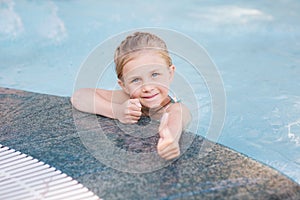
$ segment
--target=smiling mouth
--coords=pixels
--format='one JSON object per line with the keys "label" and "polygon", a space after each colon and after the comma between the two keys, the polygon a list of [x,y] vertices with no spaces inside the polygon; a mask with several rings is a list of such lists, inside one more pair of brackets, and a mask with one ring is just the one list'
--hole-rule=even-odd
{"label": "smiling mouth", "polygon": [[159,94],[154,94],[150,96],[141,97],[144,99],[151,99],[157,96]]}

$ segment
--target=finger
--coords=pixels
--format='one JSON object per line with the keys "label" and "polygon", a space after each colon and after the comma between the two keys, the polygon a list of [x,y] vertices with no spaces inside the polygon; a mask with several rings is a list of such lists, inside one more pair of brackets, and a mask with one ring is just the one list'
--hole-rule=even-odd
{"label": "finger", "polygon": [[142,114],[142,112],[140,111],[130,111],[127,113],[131,116],[138,117],[139,119]]}
{"label": "finger", "polygon": [[140,118],[140,116],[129,115],[125,117],[129,120],[129,121],[134,120],[138,121]]}
{"label": "finger", "polygon": [[163,152],[169,145],[165,142],[164,143],[164,138],[161,137],[158,142],[157,149],[159,152]]}
{"label": "finger", "polygon": [[168,113],[164,113],[161,119],[160,125],[159,128],[159,133],[161,133],[161,131],[167,127],[168,120],[169,114]]}
{"label": "finger", "polygon": [[130,104],[128,108],[131,110],[136,111],[141,111],[141,108],[134,104]]}
{"label": "finger", "polygon": [[130,103],[135,105],[139,108],[142,108],[142,106],[139,100],[140,99],[134,98],[136,99],[130,99]]}
{"label": "finger", "polygon": [[129,117],[126,119],[126,123],[130,124],[137,123],[139,121],[139,117]]}
{"label": "finger", "polygon": [[137,122],[140,118],[141,117],[131,117],[130,120]]}
{"label": "finger", "polygon": [[139,121],[140,120],[140,116],[137,116],[133,118],[134,120]]}
{"label": "finger", "polygon": [[128,109],[135,111],[141,111],[142,107],[141,108],[139,103],[131,102],[129,102]]}
{"label": "finger", "polygon": [[160,139],[157,146],[157,150],[162,153],[168,152],[178,148],[177,146],[178,145],[172,142],[167,139],[163,138],[160,138]]}
{"label": "finger", "polygon": [[164,141],[164,140],[161,136],[158,141],[157,148],[157,150],[159,153],[163,151],[166,147],[164,144],[165,144]]}
{"label": "finger", "polygon": [[138,120],[133,119],[129,122],[132,124],[134,124],[138,122]]}
{"label": "finger", "polygon": [[175,153],[171,153],[167,155],[163,155],[165,156],[161,157],[167,160],[169,160],[179,157],[180,153],[178,152],[173,152]]}
{"label": "finger", "polygon": [[165,147],[158,150],[158,152],[162,155],[167,155],[171,153],[178,152],[180,151],[178,146],[176,145],[170,144],[172,145],[165,146]]}
{"label": "finger", "polygon": [[134,124],[138,122],[135,120],[129,120],[125,123],[128,124]]}
{"label": "finger", "polygon": [[172,151],[177,148],[173,145],[169,143],[163,141],[159,144],[158,145],[157,147],[158,151],[162,154],[166,154],[164,153]]}
{"label": "finger", "polygon": [[179,156],[180,154],[180,153],[179,149],[175,148],[168,151],[166,151],[158,152],[158,153],[162,158],[167,159],[171,159]]}
{"label": "finger", "polygon": [[129,118],[130,117],[136,117],[140,118],[142,115],[142,111],[140,110],[128,110],[127,114]]}

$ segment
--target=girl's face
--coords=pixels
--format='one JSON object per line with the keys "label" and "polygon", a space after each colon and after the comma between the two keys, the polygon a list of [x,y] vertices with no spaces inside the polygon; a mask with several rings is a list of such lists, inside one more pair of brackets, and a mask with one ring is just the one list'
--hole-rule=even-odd
{"label": "girl's face", "polygon": [[132,98],[138,98],[143,106],[150,108],[154,108],[159,107],[166,98],[168,98],[169,87],[174,75],[175,67],[174,65],[168,66],[166,61],[157,53],[153,52],[140,52],[131,60],[123,66],[123,81],[119,80],[119,84],[128,95]]}

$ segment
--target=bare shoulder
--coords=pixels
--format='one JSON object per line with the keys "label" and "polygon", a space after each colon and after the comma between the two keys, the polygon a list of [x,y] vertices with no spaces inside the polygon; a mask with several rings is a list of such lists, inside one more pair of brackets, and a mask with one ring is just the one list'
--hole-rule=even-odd
{"label": "bare shoulder", "polygon": [[108,101],[110,101],[116,103],[122,103],[127,100],[129,99],[129,95],[127,94],[122,90],[114,90],[98,89],[99,88],[95,89],[96,94],[104,98]]}
{"label": "bare shoulder", "polygon": [[167,111],[166,109],[167,112],[178,111],[182,110],[184,105],[181,103],[171,103],[169,107],[168,105]]}

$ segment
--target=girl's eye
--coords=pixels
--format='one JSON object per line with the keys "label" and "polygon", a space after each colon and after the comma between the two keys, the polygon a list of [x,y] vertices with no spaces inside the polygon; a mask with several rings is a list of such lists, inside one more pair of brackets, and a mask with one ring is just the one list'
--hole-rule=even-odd
{"label": "girl's eye", "polygon": [[141,80],[138,78],[134,78],[136,79],[131,80],[131,83],[137,83]]}
{"label": "girl's eye", "polygon": [[153,72],[152,77],[156,77],[159,76],[159,73],[154,73]]}

